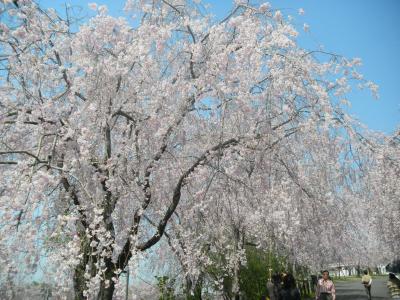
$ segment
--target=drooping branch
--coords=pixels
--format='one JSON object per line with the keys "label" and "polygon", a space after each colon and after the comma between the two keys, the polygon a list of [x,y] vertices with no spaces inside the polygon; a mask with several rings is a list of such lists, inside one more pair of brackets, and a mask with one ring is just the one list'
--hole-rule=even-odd
{"label": "drooping branch", "polygon": [[0,161],[0,164],[7,165],[14,165],[18,164],[18,162],[12,161]]}
{"label": "drooping branch", "polygon": [[[159,149],[156,153],[151,161],[148,165],[145,170],[143,183],[142,187],[143,193],[144,191],[145,198],[142,204],[141,209],[143,212],[148,207],[151,201],[151,197],[152,197],[151,193],[150,178],[152,170],[155,164],[161,159],[167,148],[169,138],[174,131],[181,123],[189,111],[195,100],[195,96],[191,96],[193,97],[189,98],[182,109],[181,113],[175,121],[170,125],[165,133],[162,138],[161,144]],[[140,214],[138,209],[135,213],[133,221],[134,221],[133,231],[135,235],[137,232],[140,221]]]}
{"label": "drooping branch", "polygon": [[88,224],[87,222],[84,208],[82,208],[79,198],[75,189],[71,185],[66,177],[63,177],[61,180],[61,184],[62,184],[66,192],[67,192],[70,194],[73,201],[73,203],[76,207],[80,215],[80,220],[82,225],[85,229],[88,228]]}
{"label": "drooping branch", "polygon": [[148,249],[160,240],[163,234],[167,224],[169,220],[175,211],[178,205],[181,198],[181,190],[188,176],[193,173],[196,168],[210,159],[214,158],[214,155],[223,155],[223,150],[239,143],[239,139],[233,138],[215,146],[208,150],[193,163],[192,166],[183,173],[178,181],[173,193],[172,201],[162,219],[158,224],[156,233],[147,241],[137,246],[137,249],[142,250],[142,251]]}
{"label": "drooping branch", "polygon": [[26,155],[31,157],[35,159],[37,163],[47,163],[47,161],[43,160],[42,160],[37,156],[36,155],[29,152],[30,151],[20,150],[11,150],[9,151],[0,151],[0,155],[20,154]]}
{"label": "drooping branch", "polygon": [[[174,189],[172,200],[163,217],[156,226],[156,231],[153,236],[146,241],[138,245],[132,246],[130,238],[128,238],[118,258],[117,265],[118,268],[123,269],[128,262],[132,254],[130,249],[133,247],[140,251],[144,251],[157,243],[163,237],[168,221],[174,213],[181,199],[181,192],[182,188],[185,184],[186,179],[194,172],[196,168],[217,156],[223,156],[223,150],[236,145],[240,143],[240,138],[232,138],[220,143],[207,150],[199,157],[192,164],[180,177]],[[138,224],[133,223],[130,233],[133,235],[137,234],[138,228]]]}

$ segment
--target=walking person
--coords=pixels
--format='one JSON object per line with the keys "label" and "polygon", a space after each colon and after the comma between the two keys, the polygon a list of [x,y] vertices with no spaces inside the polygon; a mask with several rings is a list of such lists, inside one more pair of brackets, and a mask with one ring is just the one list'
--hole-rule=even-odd
{"label": "walking person", "polygon": [[392,299],[400,299],[400,279],[398,279],[394,273],[389,273],[389,280],[387,284],[389,291],[391,295]]}
{"label": "walking person", "polygon": [[368,300],[371,300],[371,293],[372,279],[370,275],[368,274],[368,270],[364,270],[364,275],[363,275],[361,280],[363,285],[364,285],[368,298]]}
{"label": "walking person", "polygon": [[325,269],[322,273],[322,278],[318,280],[317,286],[316,289],[316,300],[335,300],[336,298],[336,292],[334,284],[332,280],[330,280],[329,276],[329,272]]}
{"label": "walking person", "polygon": [[280,296],[281,288],[281,278],[279,274],[275,272],[274,276],[273,274],[270,281],[268,281],[267,286],[269,298],[271,300],[281,300]]}
{"label": "walking person", "polygon": [[301,299],[300,292],[296,285],[296,282],[292,274],[288,273],[287,273],[285,277],[283,277],[283,284],[282,289],[280,294],[281,296],[280,300],[299,300]]}

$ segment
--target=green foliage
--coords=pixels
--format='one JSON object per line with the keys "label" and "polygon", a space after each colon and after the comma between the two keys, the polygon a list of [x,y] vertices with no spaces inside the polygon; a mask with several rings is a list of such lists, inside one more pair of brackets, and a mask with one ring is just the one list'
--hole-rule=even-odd
{"label": "green foliage", "polygon": [[242,292],[246,295],[248,299],[259,299],[267,294],[266,284],[270,276],[270,268],[272,273],[284,271],[287,264],[285,257],[281,257],[268,251],[258,249],[253,246],[248,246],[246,249],[246,254],[247,264],[240,269],[240,287]]}
{"label": "green foliage", "polygon": [[[275,273],[290,272],[293,270],[288,270],[289,263],[286,256],[281,256],[269,251],[258,249],[253,246],[246,246],[246,265],[241,266],[239,273],[239,278],[241,294],[248,299],[260,299],[264,296],[268,296],[266,285],[271,276]],[[193,295],[188,290],[184,291],[186,300],[193,300],[208,299],[204,292],[204,278],[207,277],[214,281],[222,279],[222,287],[224,295],[231,300],[234,296],[232,293],[233,277],[229,275],[220,267],[227,263],[224,253],[214,253],[208,257],[215,263],[209,266],[200,277],[193,289]],[[176,300],[174,286],[176,281],[166,276],[156,277],[158,287],[161,295],[159,300]],[[308,268],[296,265],[296,273],[298,279],[307,279],[309,272]],[[219,289],[218,284],[214,284],[214,289]],[[312,294],[305,296],[307,300]]]}
{"label": "green foliage", "polygon": [[187,290],[186,300],[200,300],[204,298],[202,298],[203,282],[201,276],[198,281],[197,281],[193,291],[193,295],[188,291]]}
{"label": "green foliage", "polygon": [[[268,292],[266,288],[266,284],[272,274],[284,272],[291,272],[292,270],[288,269],[289,262],[288,262],[287,257],[278,255],[272,252],[258,249],[253,246],[248,246],[246,249],[246,254],[247,264],[240,269],[240,288],[242,293],[246,295],[247,299],[260,299],[264,296],[268,296]],[[296,269],[297,279],[307,279],[310,273],[307,267],[297,265]],[[312,294],[312,290],[310,295],[304,295],[304,299],[308,299]],[[306,294],[306,290],[302,289],[303,294]]]}
{"label": "green foliage", "polygon": [[[218,267],[219,266],[223,266],[227,264],[228,263],[224,254],[225,253],[209,253],[209,257],[213,262],[214,263],[209,266],[208,266],[205,273],[209,276],[215,281],[216,281],[222,278],[223,279],[222,284],[223,291],[226,296],[230,299],[232,298],[232,281],[233,283],[232,277],[228,275],[225,271]],[[217,291],[219,288],[215,283],[214,287]]]}
{"label": "green foliage", "polygon": [[[288,262],[286,257],[281,256],[265,250],[260,250],[253,246],[246,246],[246,256],[247,264],[241,267],[239,274],[240,288],[241,292],[245,295],[247,299],[259,299],[267,294],[266,284],[269,279],[270,273],[269,269],[271,269],[271,273],[287,271]],[[205,271],[213,279],[223,278],[222,285],[224,293],[228,298],[233,298],[232,291],[233,278],[217,267],[227,264],[225,257],[222,253],[214,254],[210,256],[210,259],[214,261],[214,264]]]}
{"label": "green foliage", "polygon": [[171,279],[167,276],[154,276],[157,280],[157,285],[161,294],[159,300],[175,300],[174,289],[175,280]]}

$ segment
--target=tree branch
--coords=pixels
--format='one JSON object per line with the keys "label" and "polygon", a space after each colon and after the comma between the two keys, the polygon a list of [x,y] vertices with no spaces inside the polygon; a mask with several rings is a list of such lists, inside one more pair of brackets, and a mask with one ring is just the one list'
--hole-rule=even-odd
{"label": "tree branch", "polygon": [[78,196],[75,190],[70,184],[67,178],[65,177],[64,176],[61,180],[61,182],[66,192],[70,193],[71,197],[72,197],[73,203],[77,208],[78,211],[81,217],[81,222],[83,226],[85,229],[88,228],[88,224],[86,218],[84,210],[81,206]]}
{"label": "tree branch", "polygon": [[39,163],[47,163],[47,161],[42,160],[37,156],[27,151],[23,150],[12,150],[8,151],[0,151],[0,155],[18,154],[22,154],[30,156],[34,158]]}
{"label": "tree branch", "polygon": [[[143,251],[149,248],[155,244],[161,239],[165,232],[166,225],[178,206],[181,196],[181,189],[184,185],[187,178],[199,165],[203,164],[216,155],[223,155],[223,152],[217,150],[222,150],[238,144],[241,138],[232,138],[213,147],[205,151],[191,166],[191,167],[184,172],[179,179],[173,193],[172,202],[169,206],[162,219],[156,226],[157,230],[155,234],[145,242],[136,246],[136,250]],[[129,236],[119,256],[116,264],[119,269],[124,269],[132,255],[130,250],[132,246],[130,237]],[[137,234],[138,228],[138,224],[134,223],[129,234],[133,235]]]}
{"label": "tree branch", "polygon": [[232,138],[232,139],[226,141],[219,144],[204,152],[204,154],[197,159],[188,170],[182,174],[174,190],[172,201],[167,210],[162,220],[158,224],[156,233],[147,241],[137,246],[137,249],[142,251],[148,249],[159,241],[164,233],[167,224],[179,203],[181,196],[181,189],[185,183],[185,181],[190,174],[200,165],[204,163],[210,159],[210,158],[214,158],[213,153],[214,151],[218,156],[223,154],[221,150],[228,148],[239,143],[239,139]]}

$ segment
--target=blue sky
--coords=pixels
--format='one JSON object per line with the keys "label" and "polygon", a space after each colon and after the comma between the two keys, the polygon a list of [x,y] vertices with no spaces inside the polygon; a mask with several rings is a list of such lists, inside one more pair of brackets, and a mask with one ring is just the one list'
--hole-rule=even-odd
{"label": "blue sky", "polygon": [[[269,0],[273,8],[281,9],[284,14],[293,16],[295,25],[301,30],[304,23],[310,24],[310,32],[302,34],[299,40],[302,46],[308,49],[315,49],[323,45],[325,50],[349,57],[360,57],[363,61],[363,65],[360,69],[365,78],[378,84],[380,88],[380,99],[375,101],[367,91],[355,91],[348,97],[352,104],[349,112],[371,129],[391,133],[400,126],[400,0]],[[92,0],[88,1],[70,0],[38,0],[43,6],[56,8],[58,10],[63,9],[65,3],[79,6],[88,11],[87,4],[91,2],[107,5],[111,14],[115,16],[123,15],[124,0]],[[209,11],[220,19],[229,12],[232,7],[232,0],[204,0],[212,5]],[[305,11],[305,15],[299,16],[296,11],[302,7]]]}

